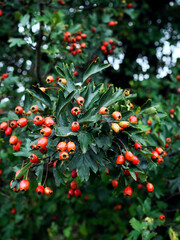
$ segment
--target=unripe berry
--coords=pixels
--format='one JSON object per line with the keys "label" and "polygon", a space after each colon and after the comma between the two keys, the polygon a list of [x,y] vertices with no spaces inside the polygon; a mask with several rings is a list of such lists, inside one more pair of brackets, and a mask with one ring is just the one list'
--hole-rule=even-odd
{"label": "unripe berry", "polygon": [[44,118],[41,116],[38,115],[34,117],[34,121],[33,119],[35,125],[39,126],[43,124],[44,122]]}
{"label": "unripe berry", "polygon": [[120,112],[116,111],[112,113],[112,117],[116,120],[118,121],[122,118],[122,114]]}
{"label": "unripe berry", "polygon": [[125,154],[125,159],[128,161],[133,161],[133,157],[134,157],[133,153],[129,151],[128,150]]}
{"label": "unripe berry", "polygon": [[136,150],[141,150],[142,148],[141,144],[137,142],[135,142],[134,147]]}
{"label": "unripe berry", "polygon": [[121,129],[121,127],[117,124],[119,123],[112,123],[111,126],[111,127],[117,134]]}
{"label": "unripe berry", "polygon": [[109,112],[108,108],[104,107],[101,107],[99,111],[99,112],[101,115],[105,115],[109,114]]}
{"label": "unripe berry", "polygon": [[76,189],[74,192],[74,195],[77,197],[81,197],[81,193],[80,189]]}
{"label": "unripe berry", "polygon": [[130,116],[129,119],[130,122],[133,123],[137,123],[137,121],[138,121],[136,116]]}
{"label": "unripe berry", "polygon": [[128,186],[128,188],[127,186],[124,190],[124,195],[127,196],[131,196],[133,192],[132,188]]}
{"label": "unripe berry", "polygon": [[152,160],[158,160],[159,156],[159,154],[155,151],[151,152],[152,156],[151,157]]}
{"label": "unripe berry", "polygon": [[36,154],[32,154],[29,156],[29,160],[33,163],[39,163],[39,160],[37,155]]}
{"label": "unripe berry", "polygon": [[59,153],[59,159],[63,160],[67,160],[69,158],[69,154],[65,151],[63,151]]}
{"label": "unripe berry", "polygon": [[77,132],[78,131],[80,127],[79,123],[75,121],[75,123],[74,121],[71,125],[71,130],[75,132]]}
{"label": "unripe berry", "polygon": [[125,96],[129,96],[130,95],[130,91],[126,89],[124,91]]}
{"label": "unripe berry", "polygon": [[37,194],[39,195],[43,195],[44,191],[44,187],[42,186],[38,186],[36,189]]}
{"label": "unripe berry", "polygon": [[7,127],[5,131],[5,135],[11,135],[12,133],[12,128],[11,127]]}
{"label": "unripe berry", "polygon": [[58,82],[64,84],[62,85],[66,85],[67,84],[67,80],[64,78],[58,78]]}
{"label": "unripe berry", "polygon": [[163,221],[165,220],[165,215],[163,214],[162,213],[159,217],[160,220]]}
{"label": "unripe berry", "polygon": [[70,142],[67,143],[67,151],[70,153],[74,153],[76,148],[76,147],[75,143],[70,141]]}
{"label": "unripe berry", "polygon": [[44,124],[48,127],[50,127],[52,129],[53,128],[55,124],[53,119],[50,117],[46,117],[44,120]]}
{"label": "unripe berry", "polygon": [[53,82],[55,80],[53,76],[49,76],[46,78],[46,82],[49,84]]}
{"label": "unripe berry", "polygon": [[71,175],[72,178],[76,178],[77,176],[77,172],[74,168],[74,170],[72,170]]}
{"label": "unripe berry", "polygon": [[9,140],[9,142],[12,146],[13,145],[17,144],[18,140],[19,139],[15,136],[11,136]]}
{"label": "unripe berry", "polygon": [[79,96],[76,100],[76,101],[79,105],[83,105],[85,101],[83,97]]}
{"label": "unripe berry", "polygon": [[118,180],[112,180],[112,184],[113,188],[116,188],[118,185]]}
{"label": "unripe berry", "polygon": [[17,106],[15,109],[15,113],[18,114],[18,115],[23,113],[23,108],[21,106]]}
{"label": "unripe berry", "polygon": [[78,116],[81,111],[79,107],[74,107],[71,109],[71,113],[76,116],[77,114]]}
{"label": "unripe berry", "polygon": [[49,137],[51,134],[51,130],[52,132],[51,128],[47,127],[44,128],[40,130],[40,134],[45,137]]}
{"label": "unripe berry", "polygon": [[44,137],[43,137],[39,139],[37,143],[37,147],[38,149],[46,147],[46,146],[48,143],[48,139]]}
{"label": "unripe berry", "polygon": [[1,131],[5,131],[7,129],[8,125],[6,122],[2,122],[0,125],[0,129]]}
{"label": "unripe berry", "polygon": [[27,125],[27,119],[25,118],[20,118],[17,122],[17,126],[21,128]]}
{"label": "unripe berry", "polygon": [[58,144],[56,148],[58,151],[66,151],[67,147],[67,146],[66,142],[62,142],[58,143]]}
{"label": "unripe berry", "polygon": [[73,189],[73,190],[77,189],[77,183],[74,181],[73,180],[70,184],[71,189]]}
{"label": "unripe berry", "polygon": [[124,130],[124,128],[128,128],[130,124],[128,121],[121,121],[117,124],[119,124],[119,126],[123,128]]}
{"label": "unripe berry", "polygon": [[17,127],[17,121],[13,120],[10,122],[10,127],[13,129]]}
{"label": "unripe berry", "polygon": [[122,165],[125,161],[125,159],[123,155],[118,155],[117,159],[116,160],[116,164],[117,164],[120,165],[118,164]]}
{"label": "unripe berry", "polygon": [[148,192],[153,192],[154,191],[154,187],[153,184],[148,182],[146,186]]}
{"label": "unripe berry", "polygon": [[33,105],[30,110],[31,110],[32,113],[37,113],[37,112],[39,109],[40,108],[36,105]]}
{"label": "unripe berry", "polygon": [[130,162],[134,165],[138,165],[139,163],[139,159],[137,158],[138,157],[134,155],[133,158],[132,162]]}
{"label": "unripe berry", "polygon": [[19,188],[21,192],[22,190],[23,192],[28,190],[30,186],[30,184],[28,180],[24,179],[20,182]]}
{"label": "unripe berry", "polygon": [[49,187],[45,187],[44,190],[44,194],[47,195],[52,195],[53,193],[53,192]]}

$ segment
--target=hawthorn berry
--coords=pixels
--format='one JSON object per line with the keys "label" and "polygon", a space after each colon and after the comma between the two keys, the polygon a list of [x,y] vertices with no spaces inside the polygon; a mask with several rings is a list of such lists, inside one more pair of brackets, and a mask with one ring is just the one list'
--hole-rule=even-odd
{"label": "hawthorn berry", "polygon": [[109,114],[109,112],[108,108],[104,107],[101,107],[99,111],[99,112],[101,115],[105,115]]}
{"label": "hawthorn berry", "polygon": [[20,140],[14,145],[13,146],[13,150],[15,151],[19,151],[20,149],[20,148],[22,141]]}
{"label": "hawthorn berry", "polygon": [[152,120],[147,120],[147,124],[150,125],[152,124]]}
{"label": "hawthorn berry", "polygon": [[68,84],[67,83],[67,80],[64,78],[60,78],[59,77],[58,82],[63,84],[64,85]]}
{"label": "hawthorn berry", "polygon": [[128,3],[127,7],[130,8],[132,8],[132,3]]}
{"label": "hawthorn berry", "polygon": [[118,155],[116,160],[116,164],[117,164],[120,165],[118,164],[122,165],[125,161],[125,159],[123,155]]}
{"label": "hawthorn berry", "polygon": [[32,113],[37,113],[37,112],[39,109],[40,108],[36,105],[33,105],[30,110],[31,110]]}
{"label": "hawthorn berry", "polygon": [[118,185],[118,180],[114,179],[116,180],[112,180],[112,184],[113,188],[116,188]]}
{"label": "hawthorn berry", "polygon": [[17,126],[21,128],[26,126],[27,124],[28,123],[26,118],[20,118],[17,122]]}
{"label": "hawthorn berry", "polygon": [[113,26],[117,25],[118,22],[116,21],[111,21],[107,24],[111,27],[115,27]]}
{"label": "hawthorn berry", "polygon": [[11,127],[7,127],[5,131],[5,135],[11,135],[12,133],[12,128]]}
{"label": "hawthorn berry", "polygon": [[[17,190],[16,186],[11,189],[15,192],[19,192],[19,189]],[[10,188],[13,182],[13,180],[11,180],[10,184]]]}
{"label": "hawthorn berry", "polygon": [[134,159],[130,162],[134,165],[138,165],[139,164],[139,160],[137,156],[134,155],[133,158]]}
{"label": "hawthorn berry", "polygon": [[124,95],[127,96],[131,95],[130,94],[130,91],[126,89],[124,91]]}
{"label": "hawthorn berry", "polygon": [[38,186],[36,189],[37,194],[39,195],[43,195],[44,191],[44,187],[42,186]]}
{"label": "hawthorn berry", "polygon": [[165,152],[160,156],[165,157],[167,156],[167,151],[163,151]]}
{"label": "hawthorn berry", "polygon": [[134,147],[136,150],[141,150],[142,148],[141,144],[137,142],[135,142]]}
{"label": "hawthorn berry", "polygon": [[44,190],[44,194],[47,195],[52,195],[53,193],[53,192],[49,187],[45,187]]}
{"label": "hawthorn berry", "polygon": [[17,144],[18,140],[17,136],[14,136],[14,135],[10,137],[9,141],[10,145],[14,145]]}
{"label": "hawthorn berry", "polygon": [[69,154],[65,151],[63,151],[59,153],[59,159],[63,160],[67,160],[69,158]]}
{"label": "hawthorn berry", "polygon": [[77,172],[74,168],[74,170],[72,170],[71,175],[72,178],[76,178],[77,176]]}
{"label": "hawthorn berry", "polygon": [[81,35],[82,38],[86,38],[87,36],[87,34],[83,33]]}
{"label": "hawthorn berry", "polygon": [[111,127],[117,134],[120,130],[122,130],[120,126],[119,127],[118,123],[113,123],[112,122]]}
{"label": "hawthorn berry", "polygon": [[146,186],[148,192],[153,192],[154,191],[154,187],[153,184],[148,182]]}
{"label": "hawthorn berry", "polygon": [[159,155],[163,154],[164,151],[163,150],[161,147],[156,147],[155,150]]}
{"label": "hawthorn berry", "polygon": [[76,100],[76,101],[78,104],[79,105],[83,105],[85,101],[83,97],[79,96]]}
{"label": "hawthorn berry", "polygon": [[116,211],[121,209],[122,207],[122,205],[120,204],[115,206],[114,207],[115,212]]}
{"label": "hawthorn berry", "polygon": [[170,109],[169,111],[170,113],[174,113],[176,111],[174,109]]}
{"label": "hawthorn berry", "polygon": [[133,192],[132,188],[128,186],[128,188],[127,186],[124,190],[124,195],[127,196],[131,196]]}
{"label": "hawthorn berry", "polygon": [[74,74],[74,76],[78,76],[80,74],[76,71],[72,74]]}
{"label": "hawthorn berry", "polygon": [[164,163],[164,159],[162,158],[160,158],[156,161],[160,164],[163,164]]}
{"label": "hawthorn berry", "polygon": [[43,148],[38,149],[40,153],[44,154],[47,153],[47,147],[43,147]]}
{"label": "hawthorn berry", "polygon": [[51,130],[52,132],[51,128],[47,127],[44,128],[40,130],[40,134],[44,137],[49,137],[51,134]]}
{"label": "hawthorn berry", "polygon": [[81,193],[80,189],[75,189],[74,191],[74,195],[77,197],[81,197]]}
{"label": "hawthorn berry", "polygon": [[165,216],[164,214],[161,214],[159,217],[160,220],[163,221],[164,221],[166,217]]}
{"label": "hawthorn berry", "polygon": [[78,131],[80,127],[79,123],[75,121],[75,123],[74,121],[71,125],[71,130],[75,132],[77,132]]}
{"label": "hawthorn berry", "polygon": [[76,148],[76,147],[75,143],[70,141],[70,142],[67,143],[67,151],[70,153],[74,153]]}
{"label": "hawthorn berry", "polygon": [[118,121],[122,118],[122,114],[120,112],[116,111],[112,113],[112,117],[116,120]]}
{"label": "hawthorn berry", "polygon": [[111,39],[107,41],[111,44],[113,43],[113,40]]}
{"label": "hawthorn berry", "polygon": [[17,127],[17,121],[13,120],[10,122],[10,127],[13,129]]}
{"label": "hawthorn berry", "polygon": [[79,114],[81,111],[79,107],[74,107],[71,109],[71,113],[74,115],[79,115]]}
{"label": "hawthorn berry", "polygon": [[58,151],[66,151],[67,147],[67,146],[66,142],[62,142],[58,143],[58,144],[56,148]]}
{"label": "hawthorn berry", "polygon": [[39,163],[39,160],[37,155],[36,154],[32,154],[29,156],[29,160],[33,163]]}
{"label": "hawthorn berry", "polygon": [[129,170],[130,169],[123,169],[123,171],[124,175],[129,176],[131,176]]}
{"label": "hawthorn berry", "polygon": [[11,212],[13,215],[16,214],[16,208],[13,208],[11,211]]}
{"label": "hawthorn berry", "polygon": [[137,121],[138,121],[136,116],[130,116],[129,119],[130,122],[133,123],[137,123]]}
{"label": "hawthorn berry", "polygon": [[123,128],[124,130],[124,128],[128,128],[130,124],[128,121],[121,121],[117,124],[119,124],[119,126]]}
{"label": "hawthorn berry", "polygon": [[1,131],[5,131],[7,129],[8,125],[6,122],[2,122],[0,125],[0,129]]}
{"label": "hawthorn berry", "polygon": [[73,189],[73,190],[77,189],[77,183],[74,181],[73,180],[70,184],[71,189]]}
{"label": "hawthorn berry", "polygon": [[140,182],[137,186],[140,191],[143,187],[143,186]]}
{"label": "hawthorn berry", "polygon": [[52,129],[53,128],[55,124],[54,120],[50,117],[46,117],[44,120],[44,124],[48,127],[50,127]]}
{"label": "hawthorn berry", "polygon": [[0,174],[1,176],[3,172],[0,168]]}
{"label": "hawthorn berry", "polygon": [[133,157],[134,157],[133,153],[129,151],[128,150],[125,154],[125,159],[128,161],[133,161]]}
{"label": "hawthorn berry", "polygon": [[167,137],[169,138],[166,138],[166,143],[171,143],[172,139],[171,141],[171,138]]}
{"label": "hawthorn berry", "polygon": [[152,156],[151,157],[152,160],[158,160],[159,156],[159,154],[155,151],[151,152]]}
{"label": "hawthorn berry", "polygon": [[17,106],[15,109],[15,113],[18,114],[18,115],[23,113],[23,108],[21,106]]}
{"label": "hawthorn berry", "polygon": [[24,191],[23,192],[28,190],[30,186],[30,184],[28,180],[24,179],[22,180],[21,181],[19,185],[19,186],[20,191]]}
{"label": "hawthorn berry", "polygon": [[69,195],[72,196],[74,195],[74,190],[72,189],[71,188],[68,192]]}
{"label": "hawthorn berry", "polygon": [[91,29],[93,33],[94,32],[96,31],[96,27],[92,27]]}
{"label": "hawthorn berry", "polygon": [[35,125],[39,126],[43,124],[44,122],[44,118],[41,116],[38,115],[34,117],[34,121],[33,119]]}
{"label": "hawthorn berry", "polygon": [[49,84],[53,82],[55,80],[53,76],[49,76],[46,78],[46,82]]}
{"label": "hawthorn berry", "polygon": [[80,47],[81,45],[81,48],[85,48],[86,47],[86,43],[82,42],[84,43],[81,43]]}
{"label": "hawthorn berry", "polygon": [[46,146],[48,143],[48,139],[45,137],[43,137],[39,139],[37,143],[37,147],[38,149],[46,147]]}

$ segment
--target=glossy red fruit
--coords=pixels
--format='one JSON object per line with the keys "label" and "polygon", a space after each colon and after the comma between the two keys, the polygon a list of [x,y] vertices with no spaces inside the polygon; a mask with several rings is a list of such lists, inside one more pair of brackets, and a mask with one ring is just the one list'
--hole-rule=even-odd
{"label": "glossy red fruit", "polygon": [[51,130],[52,132],[51,128],[47,127],[44,128],[40,130],[40,134],[44,137],[49,137],[51,134]]}
{"label": "glossy red fruit", "polygon": [[47,153],[47,147],[43,147],[43,148],[38,149],[40,153],[44,154]]}
{"label": "glossy red fruit", "polygon": [[36,144],[33,144],[32,147],[33,150],[37,150],[38,149]]}
{"label": "glossy red fruit", "polygon": [[96,27],[92,27],[91,29],[93,33],[94,32],[96,31]]}
{"label": "glossy red fruit", "polygon": [[78,131],[80,127],[79,123],[75,121],[75,123],[74,121],[71,125],[71,130],[75,132],[77,132]]}
{"label": "glossy red fruit", "polygon": [[113,43],[113,40],[111,39],[107,41],[111,44]]}
{"label": "glossy red fruit", "polygon": [[165,152],[160,156],[165,157],[167,156],[167,151],[163,151]]}
{"label": "glossy red fruit", "polygon": [[59,154],[59,159],[63,160],[67,160],[69,158],[69,154],[65,151],[61,151]]}
{"label": "glossy red fruit", "polygon": [[114,179],[116,180],[112,180],[112,184],[113,188],[116,188],[118,185],[118,180]]}
{"label": "glossy red fruit", "polygon": [[7,127],[5,131],[5,135],[11,135],[12,133],[12,128],[11,127]]}
{"label": "glossy red fruit", "polygon": [[130,122],[133,123],[137,123],[137,121],[138,121],[136,116],[130,116],[129,119]]}
{"label": "glossy red fruit", "polygon": [[44,190],[44,194],[47,195],[52,195],[53,193],[53,192],[49,187],[45,187]]}
{"label": "glossy red fruit", "polygon": [[81,197],[81,193],[80,189],[76,189],[75,191],[74,189],[74,195],[77,197]]}
{"label": "glossy red fruit", "polygon": [[53,82],[55,80],[53,76],[49,76],[46,78],[46,82],[49,84]]}
{"label": "glossy red fruit", "polygon": [[70,141],[70,142],[67,143],[67,151],[70,153],[74,153],[76,148],[76,147],[75,143]]}
{"label": "glossy red fruit", "polygon": [[72,74],[74,74],[74,76],[78,76],[80,74],[76,71]]}
{"label": "glossy red fruit", "polygon": [[147,124],[150,125],[152,124],[152,120],[147,120]]}
{"label": "glossy red fruit", "polygon": [[85,101],[83,97],[79,96],[76,100],[76,101],[79,105],[83,105]]}
{"label": "glossy red fruit", "polygon": [[17,137],[13,135],[14,136],[11,136],[9,140],[9,144],[13,145],[17,144],[18,140],[18,138]]}
{"label": "glossy red fruit", "polygon": [[32,113],[37,113],[37,112],[39,109],[40,108],[36,105],[33,105],[30,110],[31,110]]}
{"label": "glossy red fruit", "polygon": [[170,113],[174,113],[176,111],[174,109],[170,109],[169,111]]}
{"label": "glossy red fruit", "polygon": [[1,131],[5,131],[7,129],[8,125],[6,122],[2,122],[0,125],[0,129]]}
{"label": "glossy red fruit", "polygon": [[143,187],[143,185],[139,183],[137,186],[140,191]]}
{"label": "glossy red fruit", "polygon": [[36,189],[37,194],[39,195],[43,195],[44,191],[44,187],[42,186],[38,186]]}
{"label": "glossy red fruit", "polygon": [[50,127],[52,129],[53,128],[55,124],[54,120],[50,117],[46,117],[44,120],[44,124],[48,127]]}
{"label": "glossy red fruit", "polygon": [[128,121],[121,121],[118,123],[120,127],[124,128],[128,128],[130,124]]}
{"label": "glossy red fruit", "polygon": [[107,24],[111,27],[115,27],[113,26],[117,25],[118,22],[116,21],[111,21]]}
{"label": "glossy red fruit", "polygon": [[85,48],[86,47],[86,43],[82,42],[84,43],[81,43],[80,47],[81,45],[81,48]]}
{"label": "glossy red fruit", "polygon": [[164,150],[160,147],[156,147],[155,150],[159,155],[163,154]]}
{"label": "glossy red fruit", "polygon": [[71,109],[71,113],[76,116],[77,114],[78,116],[81,111],[79,107],[74,107]]}
{"label": "glossy red fruit", "polygon": [[20,151],[20,147],[22,142],[20,139],[17,143],[18,144],[13,145],[13,150],[16,151]]}
{"label": "glossy red fruit", "polygon": [[12,208],[11,212],[13,215],[16,214],[16,209],[14,208]]}
{"label": "glossy red fruit", "polygon": [[163,164],[164,163],[164,159],[162,158],[160,158],[156,161],[160,164]]}
{"label": "glossy red fruit", "polygon": [[172,139],[171,141],[171,138],[167,137],[169,138],[166,138],[166,143],[171,143]]}
{"label": "glossy red fruit", "polygon": [[74,195],[74,190],[72,189],[71,188],[68,192],[69,195],[72,196]]}
{"label": "glossy red fruit", "polygon": [[58,82],[63,84],[64,85],[68,84],[67,83],[67,80],[64,78],[60,78],[59,77]]}
{"label": "glossy red fruit", "polygon": [[159,154],[155,151],[151,152],[152,156],[151,157],[152,160],[158,160],[159,156]]}
{"label": "glossy red fruit", "polygon": [[74,181],[73,180],[70,184],[71,189],[73,189],[73,190],[77,189],[77,183]]}
{"label": "glossy red fruit", "polygon": [[81,41],[82,37],[78,35],[77,37],[76,35],[76,40],[79,41]]}
{"label": "glossy red fruit", "polygon": [[141,144],[137,142],[135,142],[134,147],[136,150],[141,150],[142,148]]}
{"label": "glossy red fruit", "polygon": [[131,163],[134,165],[138,165],[139,164],[139,160],[137,156],[135,156],[134,154],[133,159]]}
{"label": "glossy red fruit", "polygon": [[116,120],[118,121],[122,118],[122,114],[120,112],[116,111],[112,113],[112,117]]}
{"label": "glossy red fruit", "polygon": [[83,33],[81,35],[82,38],[86,38],[87,36],[87,34]]}
{"label": "glossy red fruit", "polygon": [[165,215],[163,214],[162,213],[159,217],[160,220],[163,221],[166,219]]}
{"label": "glossy red fruit", "polygon": [[125,161],[125,159],[123,155],[118,155],[116,160],[116,164],[117,164],[120,165],[118,164],[122,165]]}
{"label": "glossy red fruit", "polygon": [[29,156],[29,160],[33,163],[39,163],[39,160],[37,155],[36,154],[32,154]]}
{"label": "glossy red fruit", "polygon": [[88,198],[90,197],[86,196],[85,195],[84,200],[88,201],[90,199]]}
{"label": "glossy red fruit", "polygon": [[72,170],[71,175],[72,178],[76,178],[77,176],[77,172],[74,168],[74,170]]}
{"label": "glossy red fruit", "polygon": [[153,184],[148,182],[146,186],[148,192],[153,192],[154,191],[154,187]]}
{"label": "glossy red fruit", "polygon": [[124,195],[127,196],[131,196],[133,192],[132,188],[128,186],[128,188],[127,186],[124,190]]}
{"label": "glossy red fruit", "polygon": [[133,161],[133,157],[134,157],[133,153],[129,151],[128,150],[125,154],[125,159],[128,161]]}
{"label": "glossy red fruit", "polygon": [[17,126],[21,128],[26,126],[27,124],[28,123],[26,118],[20,118],[17,122]]}
{"label": "glossy red fruit", "polygon": [[[16,178],[20,172],[22,170],[20,169],[16,171],[15,178],[16,179]],[[23,176],[21,176],[21,177],[16,180],[18,180],[24,179],[23,178]]]}
{"label": "glossy red fruit", "polygon": [[128,3],[127,7],[130,8],[132,8],[132,3]]}
{"label": "glossy red fruit", "polygon": [[13,129],[17,127],[17,121],[13,120],[10,122],[10,127]]}
{"label": "glossy red fruit", "polygon": [[20,182],[19,188],[21,192],[22,190],[23,192],[28,190],[30,186],[30,184],[28,180],[24,179]]}
{"label": "glossy red fruit", "polygon": [[15,113],[18,114],[18,115],[23,113],[23,108],[21,106],[17,106],[15,109]]}
{"label": "glossy red fruit", "polygon": [[39,139],[37,143],[37,147],[38,149],[46,147],[46,146],[48,143],[48,139],[45,137],[43,137]]}
{"label": "glossy red fruit", "polygon": [[62,142],[58,143],[58,144],[56,148],[58,151],[66,151],[67,147],[67,146],[66,142]]}
{"label": "glossy red fruit", "polygon": [[34,117],[34,121],[33,119],[35,125],[39,126],[43,124],[44,122],[44,118],[42,116],[38,115]]}
{"label": "glossy red fruit", "polygon": [[108,108],[104,107],[101,107],[99,111],[99,112],[101,115],[105,115],[109,114],[109,112]]}

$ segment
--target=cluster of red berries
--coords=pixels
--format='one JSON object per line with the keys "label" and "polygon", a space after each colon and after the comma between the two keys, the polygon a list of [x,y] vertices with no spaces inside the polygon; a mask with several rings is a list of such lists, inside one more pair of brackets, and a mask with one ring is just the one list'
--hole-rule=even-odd
{"label": "cluster of red berries", "polygon": [[[73,180],[70,184],[70,188],[68,192],[67,198],[70,199],[73,195],[77,197],[81,197],[81,193],[80,189],[77,188],[77,183]],[[77,174],[76,170],[73,170],[71,173],[71,177],[74,178],[78,177],[77,176]]]}
{"label": "cluster of red berries", "polygon": [[87,34],[83,33],[80,31],[77,32],[72,34],[69,32],[65,32],[64,35],[64,41],[69,43],[69,46],[68,44],[67,48],[70,52],[67,54],[72,54],[74,56],[78,55],[76,54],[80,54],[82,53],[82,49],[86,48],[86,43],[84,42],[80,42],[87,37]]}
{"label": "cluster of red berries", "polygon": [[7,78],[8,78],[8,73],[4,73],[1,77],[0,75],[0,80],[3,81]]}
{"label": "cluster of red berries", "polygon": [[151,152],[152,156],[151,157],[152,160],[156,160],[159,164],[163,164],[164,162],[164,161],[163,157],[167,156],[167,152],[165,151],[160,147],[156,147],[154,151]]}
{"label": "cluster of red berries", "polygon": [[169,138],[166,138],[166,142],[165,147],[168,148],[169,148],[172,141],[171,138],[167,137]]}
{"label": "cluster of red berries", "polygon": [[[56,81],[63,84],[64,85],[68,84],[67,83],[67,80],[64,78],[60,78],[58,75],[55,79],[53,76],[49,75],[50,76],[47,76],[46,80],[47,84],[49,84],[55,81]],[[40,88],[44,93],[46,90],[46,88],[42,87]]]}
{"label": "cluster of red berries", "polygon": [[102,53],[106,55],[107,54],[111,54],[109,55],[113,54],[113,51],[116,47],[117,43],[115,43],[111,38],[110,40],[103,42],[103,44],[100,48],[102,52]]}

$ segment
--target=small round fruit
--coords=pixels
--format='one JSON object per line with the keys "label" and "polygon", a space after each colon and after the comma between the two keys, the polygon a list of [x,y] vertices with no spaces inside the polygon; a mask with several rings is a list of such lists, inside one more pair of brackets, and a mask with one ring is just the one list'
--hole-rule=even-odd
{"label": "small round fruit", "polygon": [[51,128],[47,127],[44,128],[40,130],[40,134],[44,137],[49,137],[51,134],[51,130],[52,132]]}
{"label": "small round fruit", "polygon": [[128,128],[130,124],[128,121],[121,121],[117,124],[119,124],[119,126],[123,128],[124,130],[124,128]]}
{"label": "small round fruit", "polygon": [[34,117],[34,121],[33,119],[35,125],[39,126],[43,124],[44,122],[44,118],[42,116],[38,115]]}
{"label": "small round fruit", "polygon": [[74,153],[76,148],[76,147],[75,143],[70,141],[70,142],[67,143],[67,151],[70,153]]}
{"label": "small round fruit", "polygon": [[13,208],[11,211],[11,212],[13,215],[16,214],[16,208]]}
{"label": "small round fruit", "polygon": [[129,176],[131,176],[129,170],[130,169],[123,169],[123,171],[124,175]]}
{"label": "small round fruit", "polygon": [[69,195],[72,196],[74,195],[74,190],[72,189],[71,188],[68,192]]}
{"label": "small round fruit", "polygon": [[153,192],[154,191],[154,187],[153,184],[148,182],[146,186],[148,192]]}
{"label": "small round fruit", "polygon": [[74,191],[74,195],[77,197],[81,197],[81,193],[80,189],[75,189]]}
{"label": "small round fruit", "polygon": [[143,186],[140,182],[137,186],[140,191],[143,187]]}
{"label": "small round fruit", "polygon": [[13,150],[16,151],[20,151],[20,147],[22,142],[20,139],[14,146],[13,144]]}
{"label": "small round fruit", "polygon": [[8,125],[6,122],[2,122],[0,125],[0,129],[1,131],[5,131],[7,129]]}
{"label": "small round fruit", "polygon": [[13,135],[13,136],[10,137],[9,142],[12,146],[13,145],[17,144],[18,140],[18,138],[17,137]]}
{"label": "small round fruit", "polygon": [[141,150],[142,148],[141,144],[137,142],[135,142],[134,147],[136,150]]}
{"label": "small round fruit", "polygon": [[79,96],[76,100],[76,101],[78,104],[79,105],[83,105],[85,101],[83,97]]}
{"label": "small round fruit", "polygon": [[101,115],[105,115],[109,114],[109,112],[108,108],[104,107],[101,107],[99,111],[99,112]]}
{"label": "small round fruit", "polygon": [[19,188],[21,192],[22,191],[23,192],[28,190],[30,186],[30,184],[28,180],[24,179],[20,182]]}
{"label": "small round fruit", "polygon": [[163,164],[164,163],[164,159],[162,158],[160,158],[156,161],[160,164]]}
{"label": "small round fruit", "polygon": [[130,122],[133,123],[137,123],[137,121],[138,121],[136,116],[130,116],[129,119]]}
{"label": "small round fruit", "polygon": [[71,125],[71,130],[75,132],[77,132],[78,131],[80,127],[79,123],[75,121],[75,123],[74,121]]}
{"label": "small round fruit", "polygon": [[13,129],[17,127],[17,121],[13,120],[10,122],[10,127]]}
{"label": "small round fruit", "polygon": [[128,186],[128,188],[127,186],[124,190],[124,195],[127,196],[131,196],[133,192],[132,188]]}
{"label": "small round fruit", "polygon": [[64,78],[60,78],[59,77],[58,82],[63,84],[64,85],[68,84],[67,83],[67,80]]}
{"label": "small round fruit", "polygon": [[86,47],[86,43],[81,43],[80,47],[81,45],[81,48],[85,48]]}
{"label": "small round fruit", "polygon": [[164,151],[163,150],[161,147],[156,147],[155,150],[159,155],[163,154]]}
{"label": "small round fruit", "polygon": [[116,164],[121,165],[125,162],[125,159],[123,155],[118,155],[116,160]]}
{"label": "small round fruit", "polygon": [[131,163],[134,165],[138,165],[139,164],[139,160],[137,156],[135,156],[134,154],[133,159]]}
{"label": "small round fruit", "polygon": [[166,219],[165,215],[163,214],[162,213],[159,217],[160,220],[163,221]]}
{"label": "small round fruit", "polygon": [[43,195],[44,191],[44,187],[42,186],[38,186],[36,189],[37,194],[39,195]]}
{"label": "small round fruit", "polygon": [[76,178],[77,176],[77,172],[74,168],[74,170],[72,170],[71,175],[72,178]]}
{"label": "small round fruit", "polygon": [[46,78],[46,82],[49,84],[53,82],[55,80],[53,76],[49,76]]}
{"label": "small round fruit", "polygon": [[171,143],[172,139],[171,141],[171,138],[166,138],[166,143]]}
{"label": "small round fruit", "polygon": [[17,106],[15,109],[15,113],[18,114],[18,115],[23,113],[23,108],[21,106]]}
{"label": "small round fruit", "polygon": [[76,116],[79,115],[79,114],[81,111],[79,107],[74,107],[71,109],[71,113]]}
{"label": "small round fruit", "polygon": [[40,153],[45,154],[47,153],[47,148],[45,147],[38,149]]}
{"label": "small round fruit", "polygon": [[113,130],[113,131],[117,133],[121,130],[122,130],[120,126],[119,127],[118,123],[113,123],[112,122],[111,127]]}
{"label": "small round fruit", "polygon": [[54,120],[50,117],[46,117],[44,120],[44,124],[48,127],[50,127],[52,129],[53,128],[55,124]]}
{"label": "small round fruit", "polygon": [[58,144],[56,148],[58,151],[66,151],[67,147],[67,146],[66,142],[62,142],[58,143]]}
{"label": "small round fruit", "polygon": [[120,112],[116,111],[112,113],[112,117],[116,120],[118,121],[122,118],[122,114]]}
{"label": "small round fruit", "polygon": [[114,179],[116,180],[112,180],[112,184],[113,188],[116,188],[118,185],[118,180]]}
{"label": "small round fruit", "polygon": [[40,108],[36,105],[33,105],[30,110],[31,110],[32,113],[37,113],[37,112],[39,109]]}
{"label": "small round fruit", "polygon": [[17,126],[20,128],[25,127],[27,124],[28,123],[26,118],[20,118],[17,122]]}
{"label": "small round fruit", "polygon": [[74,181],[73,180],[70,184],[71,189],[73,189],[73,190],[77,189],[77,183]]}
{"label": "small round fruit", "polygon": [[125,159],[128,161],[133,161],[133,157],[134,157],[133,153],[129,151],[128,150],[125,154]]}
{"label": "small round fruit", "polygon": [[53,193],[53,192],[49,187],[45,187],[44,190],[44,194],[47,195],[52,195]]}
{"label": "small round fruit", "polygon": [[147,124],[150,125],[152,124],[152,120],[147,120]]}
{"label": "small round fruit", "polygon": [[11,135],[12,133],[12,128],[11,127],[7,127],[5,131],[5,135]]}
{"label": "small round fruit", "polygon": [[39,160],[37,155],[36,154],[32,154],[29,156],[29,160],[33,163],[39,163]]}
{"label": "small round fruit", "polygon": [[46,146],[48,143],[48,139],[45,137],[43,137],[39,139],[37,143],[37,147],[38,149],[46,147]]}
{"label": "small round fruit", "polygon": [[65,151],[63,151],[59,153],[59,159],[63,160],[67,160],[69,158],[69,154]]}
{"label": "small round fruit", "polygon": [[152,156],[151,157],[152,160],[158,160],[159,156],[159,154],[155,151],[151,152]]}
{"label": "small round fruit", "polygon": [[125,96],[129,96],[130,95],[130,91],[126,89],[124,91]]}

